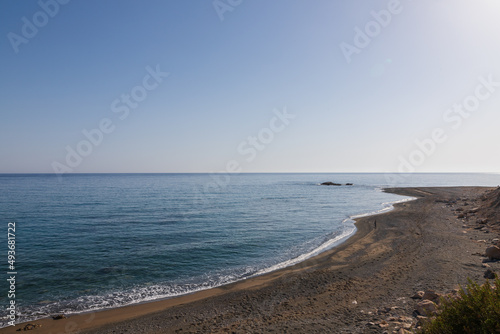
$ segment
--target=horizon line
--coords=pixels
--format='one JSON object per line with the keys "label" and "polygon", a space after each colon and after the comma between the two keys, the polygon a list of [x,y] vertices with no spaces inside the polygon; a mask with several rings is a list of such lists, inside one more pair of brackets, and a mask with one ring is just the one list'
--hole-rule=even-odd
{"label": "horizon line", "polygon": [[233,175],[246,174],[397,174],[401,175],[424,174],[500,174],[500,172],[442,172],[433,171],[429,172],[356,172],[79,172],[65,173],[61,175],[51,172],[0,172],[0,175],[52,175],[57,176],[72,175],[89,175],[94,174],[98,175],[107,174],[229,174]]}

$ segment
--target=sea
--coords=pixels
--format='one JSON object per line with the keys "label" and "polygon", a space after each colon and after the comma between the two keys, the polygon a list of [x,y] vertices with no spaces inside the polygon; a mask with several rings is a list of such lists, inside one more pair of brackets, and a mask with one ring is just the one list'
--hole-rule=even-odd
{"label": "sea", "polygon": [[[496,186],[500,184],[500,174],[401,174],[392,176],[384,174],[284,174],[68,174],[60,178],[52,174],[0,174],[0,225],[3,235],[0,293],[0,327],[7,327],[10,301],[15,299],[17,323],[60,314],[72,314],[118,307],[178,296],[235,282],[295,264],[342,243],[355,232],[353,217],[390,210],[393,203],[411,198],[385,193],[381,189],[392,186]],[[15,258],[8,263],[8,227],[14,225]],[[8,272],[15,272],[15,296],[9,296],[10,285]],[[345,184],[341,186],[320,186],[327,181]]]}

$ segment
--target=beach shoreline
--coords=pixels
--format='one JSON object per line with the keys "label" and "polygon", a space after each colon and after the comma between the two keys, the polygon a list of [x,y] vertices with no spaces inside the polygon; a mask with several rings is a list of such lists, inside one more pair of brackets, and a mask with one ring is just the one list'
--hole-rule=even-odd
{"label": "beach shoreline", "polygon": [[[173,298],[89,313],[77,314],[61,320],[45,319],[29,322],[41,325],[34,333],[108,333],[128,331],[138,333],[211,332],[254,332],[319,330],[329,332],[367,332],[366,322],[370,317],[367,311],[375,308],[400,303],[400,310],[413,308],[409,295],[416,289],[433,288],[439,290],[451,289],[457,285],[466,283],[466,278],[480,279],[483,269],[475,254],[481,251],[482,244],[470,239],[475,232],[464,233],[462,223],[451,209],[442,203],[451,199],[467,197],[471,202],[485,192],[495,188],[479,187],[445,187],[441,188],[391,188],[384,191],[418,198],[414,201],[406,201],[394,204],[394,209],[380,214],[356,218],[356,232],[342,244],[292,266],[219,287]],[[0,333],[13,333],[26,324],[19,324],[15,326],[0,329]],[[456,259],[456,252],[465,250],[464,255]],[[371,328],[374,333],[378,332],[376,328]]]}

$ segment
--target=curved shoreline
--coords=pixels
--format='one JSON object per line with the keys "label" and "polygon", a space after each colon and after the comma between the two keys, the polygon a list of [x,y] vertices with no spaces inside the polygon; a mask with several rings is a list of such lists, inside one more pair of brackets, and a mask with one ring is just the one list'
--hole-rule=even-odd
{"label": "curved shoreline", "polygon": [[0,328],[0,333],[13,333],[27,324],[40,324],[42,328],[37,328],[36,333],[67,333],[67,328],[71,328],[71,331],[97,328],[103,325],[120,321],[132,319],[140,316],[154,313],[168,308],[193,302],[220,295],[234,290],[247,289],[252,289],[267,284],[268,280],[273,280],[289,272],[302,269],[310,266],[309,262],[319,261],[330,252],[349,243],[354,242],[355,237],[366,234],[369,230],[368,226],[363,226],[360,231],[359,223],[355,217],[356,230],[348,236],[346,240],[338,245],[331,248],[297,263],[285,267],[260,274],[255,274],[247,278],[220,286],[192,292],[175,297],[137,303],[120,307],[100,310],[77,313],[68,315],[68,318],[55,321],[49,317],[38,319],[17,324],[14,326]]}
{"label": "curved shoreline", "polygon": [[[63,314],[68,317],[73,317],[77,315],[101,312],[109,310],[155,302],[181,297],[187,295],[198,293],[203,291],[222,287],[249,279],[293,266],[330,250],[344,243],[357,232],[356,224],[356,220],[364,217],[376,215],[392,211],[395,204],[406,202],[417,199],[405,196],[406,198],[396,200],[389,202],[384,202],[379,204],[379,209],[375,211],[371,211],[350,216],[342,221],[340,225],[343,229],[340,233],[324,241],[313,249],[306,252],[295,257],[255,271],[255,272],[237,278],[231,281],[207,286],[201,285],[189,291],[179,292],[179,293],[166,296],[158,296],[154,298],[136,301],[132,301],[118,305],[101,308],[55,313],[56,314]],[[50,319],[52,315],[48,315],[33,317],[22,321],[22,323],[30,323],[39,321],[45,319]],[[372,190],[378,192],[383,192],[383,188],[376,187]],[[0,329],[8,326],[2,326]]]}
{"label": "curved shoreline", "polygon": [[[298,278],[314,283],[311,288],[318,289],[318,275],[326,271],[333,273],[324,279],[324,284],[340,281],[357,280],[357,276],[348,273],[358,271],[369,273],[380,269],[379,267],[369,268],[369,264],[380,256],[390,260],[396,255],[389,252],[398,242],[396,237],[409,238],[414,242],[412,235],[407,230],[413,225],[398,226],[398,216],[415,215],[422,211],[423,199],[439,198],[439,192],[482,191],[488,188],[468,187],[460,188],[409,188],[389,189],[385,191],[406,196],[418,197],[420,200],[395,204],[393,210],[376,215],[356,218],[357,231],[343,243],[295,265],[219,287],[173,298],[100,311],[93,313],[78,314],[62,320],[42,319],[34,322],[42,325],[35,333],[66,332],[70,329],[87,330],[95,329],[97,333],[103,333],[117,326],[132,326],[136,331],[147,333],[157,331],[145,328],[140,324],[152,316],[161,316],[168,325],[160,332],[169,332],[174,330],[175,326],[170,326],[173,322],[177,326],[189,326],[179,322],[176,313],[182,314],[187,322],[197,318],[201,311],[206,309],[207,302],[223,309],[232,305],[232,301],[245,299],[249,295],[255,295],[258,300],[265,301],[278,290],[297,298],[294,290],[301,290],[298,295],[303,294],[302,283],[295,283]],[[20,325],[0,329],[0,333],[13,333]]]}
{"label": "curved shoreline", "polygon": [[[247,277],[228,284],[230,284],[238,282],[245,279],[250,279],[258,276],[265,275],[272,272],[294,266],[302,262],[306,261],[343,244],[357,233],[357,228],[356,223],[358,219],[387,213],[393,210],[395,205],[412,201],[418,199],[415,197],[400,195],[408,198],[401,199],[391,202],[385,202],[380,204],[381,206],[388,205],[377,211],[353,215],[343,220],[342,223],[352,222],[353,228],[350,232],[344,235],[343,233],[332,239],[326,241],[307,253],[298,256],[289,260],[273,265],[269,268],[265,268]],[[384,192],[384,189],[380,190]]]}

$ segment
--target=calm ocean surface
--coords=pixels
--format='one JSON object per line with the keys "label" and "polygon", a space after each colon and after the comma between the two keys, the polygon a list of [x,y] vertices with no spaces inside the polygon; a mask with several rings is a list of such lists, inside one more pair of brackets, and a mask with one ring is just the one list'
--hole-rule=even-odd
{"label": "calm ocean surface", "polygon": [[[384,174],[246,174],[213,177],[207,174],[87,174],[65,175],[60,182],[55,175],[0,175],[0,221],[4,230],[4,278],[7,271],[7,222],[16,222],[16,302],[19,322],[61,313],[73,313],[114,307],[175,296],[240,280],[295,263],[343,241],[355,231],[350,216],[390,209],[390,203],[406,198],[381,192],[381,188],[389,185]],[[412,174],[400,179],[398,186],[437,186],[470,185],[495,186],[500,185],[500,174]],[[6,326],[7,282],[2,278],[0,299],[2,326]],[[354,186],[333,187],[319,186],[324,180],[342,183],[353,182]]]}

